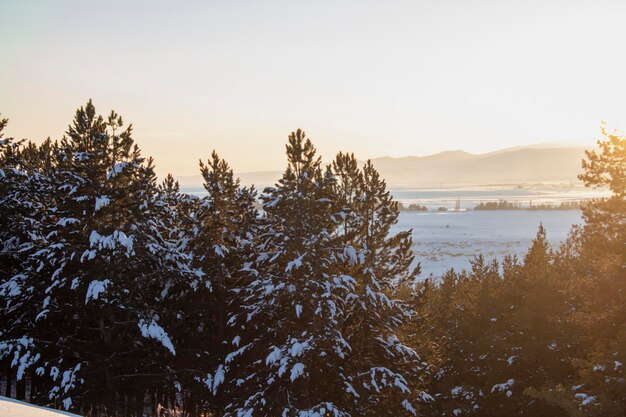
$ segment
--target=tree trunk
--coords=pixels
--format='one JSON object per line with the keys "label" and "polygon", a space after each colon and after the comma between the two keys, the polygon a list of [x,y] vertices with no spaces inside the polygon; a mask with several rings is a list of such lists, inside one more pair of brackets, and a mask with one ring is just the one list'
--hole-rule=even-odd
{"label": "tree trunk", "polygon": [[26,381],[24,377],[20,380],[16,382],[16,399],[23,401],[26,399]]}
{"label": "tree trunk", "polygon": [[135,413],[136,417],[143,417],[144,409],[145,394],[142,390],[142,392],[137,393],[135,399]]}
{"label": "tree trunk", "polygon": [[5,368],[6,370],[5,374],[6,378],[6,384],[5,389],[4,396],[8,398],[12,398],[12,371],[9,360],[5,362]]}

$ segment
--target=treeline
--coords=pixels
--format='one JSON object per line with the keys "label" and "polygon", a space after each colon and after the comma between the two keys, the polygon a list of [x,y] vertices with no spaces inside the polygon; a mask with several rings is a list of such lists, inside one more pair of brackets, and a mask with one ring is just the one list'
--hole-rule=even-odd
{"label": "treeline", "polygon": [[587,205],[587,201],[565,201],[558,204],[533,204],[531,200],[528,206],[524,206],[521,202],[517,201],[498,200],[498,201],[481,202],[474,207],[474,210],[527,210],[531,211],[536,210],[536,211],[557,210],[581,210]]}
{"label": "treeline", "polygon": [[[491,201],[481,202],[474,206],[474,210],[478,211],[501,210],[521,210],[534,211],[567,210],[582,210],[589,202],[585,200],[577,201],[565,201],[558,204],[533,204],[532,201],[527,206],[518,201],[499,200],[497,201]],[[428,207],[415,203],[409,204],[399,204],[398,209],[402,212],[425,212],[429,211]],[[432,210],[438,212],[446,212],[450,210],[446,207],[442,206]],[[458,208],[453,211],[459,211]]]}
{"label": "treeline", "polygon": [[[410,231],[392,234],[389,229],[397,222],[399,209],[370,162],[360,169],[353,155],[341,153],[327,166],[300,129],[289,136],[286,148],[288,165],[276,185],[261,192],[262,211],[256,210],[257,191],[241,186],[226,162],[215,153],[199,165],[207,195],[198,197],[182,194],[172,176],[157,184],[152,161],[143,157],[132,139],[132,131],[114,111],[106,118],[97,115],[91,102],[78,110],[64,138],[39,145],[0,136],[0,376],[6,395],[93,416],[185,415],[192,416],[512,416],[623,416],[626,411],[626,266],[625,139],[607,133],[599,153],[588,153],[582,178],[589,186],[610,186],[613,196],[584,208],[585,221],[558,250],[547,247],[543,228],[524,259],[507,258],[501,266],[477,257],[470,272],[449,271],[440,281],[414,284],[420,268],[414,264]],[[1,120],[0,135],[8,122]]]}
{"label": "treeline", "polygon": [[417,204],[416,203],[413,203],[409,204],[399,204],[398,207],[399,211],[423,212],[425,212],[429,210],[426,206]]}

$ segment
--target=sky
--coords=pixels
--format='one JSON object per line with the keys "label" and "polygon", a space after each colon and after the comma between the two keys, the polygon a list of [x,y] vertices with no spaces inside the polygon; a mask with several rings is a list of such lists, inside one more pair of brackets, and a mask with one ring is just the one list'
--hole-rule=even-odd
{"label": "sky", "polygon": [[340,150],[353,152],[361,159],[388,156],[424,155],[458,148],[474,153],[543,142],[565,142],[590,146],[599,138],[601,121],[621,131],[626,130],[626,31],[626,1],[509,1],[505,0],[325,1],[66,1],[0,0],[0,113],[10,119],[6,134],[35,141],[62,137],[76,109],[91,98],[100,114],[108,114],[113,108],[135,127],[134,137],[145,155],[154,156],[158,174],[197,175],[198,158],[206,159],[214,148],[238,172],[282,169],[285,165],[284,148],[288,134],[299,127],[305,130],[327,162]]}

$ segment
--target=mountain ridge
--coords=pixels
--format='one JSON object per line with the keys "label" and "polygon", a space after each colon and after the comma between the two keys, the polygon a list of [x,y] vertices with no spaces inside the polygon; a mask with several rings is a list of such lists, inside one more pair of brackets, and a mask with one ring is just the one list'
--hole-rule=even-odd
{"label": "mountain ridge", "polygon": [[[510,148],[479,154],[474,154],[461,150],[450,150],[429,155],[396,157],[384,156],[370,159],[390,187],[413,188],[439,186],[472,186],[488,184],[514,184],[537,183],[578,183],[577,175],[581,172],[581,162],[586,148],[582,146],[560,146],[549,144],[534,145]],[[254,185],[260,188],[275,184],[283,172],[268,170],[236,173],[243,185]],[[201,186],[203,179],[199,176],[179,177],[182,187]],[[366,161],[358,161],[362,165]]]}

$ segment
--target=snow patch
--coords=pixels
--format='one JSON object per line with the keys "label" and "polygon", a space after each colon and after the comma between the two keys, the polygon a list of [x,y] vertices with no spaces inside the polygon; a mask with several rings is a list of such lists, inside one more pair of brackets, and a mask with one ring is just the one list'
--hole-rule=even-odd
{"label": "snow patch", "polygon": [[596,398],[595,396],[591,396],[587,394],[583,393],[579,393],[575,395],[575,398],[581,401],[580,403],[582,406],[586,406],[594,402]]}
{"label": "snow patch", "polygon": [[59,226],[64,227],[68,225],[69,224],[79,223],[80,221],[79,219],[73,218],[63,218],[58,221],[57,221],[56,225]]}
{"label": "snow patch", "polygon": [[101,196],[96,198],[95,205],[95,211],[99,211],[101,208],[110,204],[110,199],[105,195],[106,196]]}
{"label": "snow patch", "polygon": [[110,283],[110,279],[106,279],[101,281],[97,280],[90,282],[87,292],[85,300],[85,305],[91,300],[97,300],[101,294],[105,292],[107,287]]}
{"label": "snow patch", "polygon": [[282,355],[281,351],[278,347],[274,347],[273,349],[268,356],[267,356],[265,361],[266,365],[269,365],[277,362],[281,359]]}
{"label": "snow patch", "polygon": [[107,180],[112,178],[123,171],[125,167],[129,165],[129,163],[127,162],[117,162],[113,167],[107,174],[106,176]]}
{"label": "snow patch", "polygon": [[147,338],[151,338],[159,341],[165,347],[174,355],[176,355],[175,350],[170,338],[166,332],[162,327],[158,325],[154,319],[148,324],[145,320],[141,319],[138,324],[138,328],[139,327],[143,336]]}
{"label": "snow patch", "polygon": [[290,379],[292,382],[300,376],[304,375],[304,368],[305,368],[304,364],[300,363],[296,363],[292,368],[291,372]]}
{"label": "snow patch", "polygon": [[116,230],[112,235],[104,236],[99,234],[97,231],[93,230],[90,235],[89,241],[91,248],[96,248],[100,250],[107,249],[115,250],[118,246],[124,247],[128,255],[133,254],[133,241],[132,237],[128,237],[124,232]]}
{"label": "snow patch", "polygon": [[508,397],[509,397],[513,394],[508,394],[510,393],[509,389],[514,385],[514,379],[509,379],[507,382],[494,385],[491,390],[492,393],[497,392],[504,392],[506,391]]}
{"label": "snow patch", "polygon": [[406,399],[402,401],[402,406],[409,412],[413,415],[415,416],[416,415],[416,411],[409,401]]}

